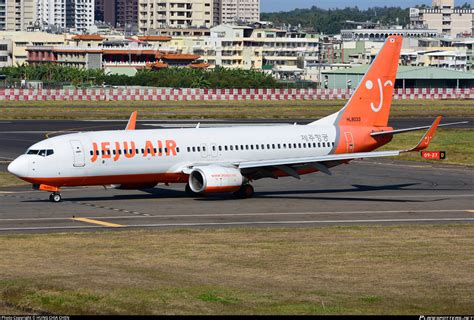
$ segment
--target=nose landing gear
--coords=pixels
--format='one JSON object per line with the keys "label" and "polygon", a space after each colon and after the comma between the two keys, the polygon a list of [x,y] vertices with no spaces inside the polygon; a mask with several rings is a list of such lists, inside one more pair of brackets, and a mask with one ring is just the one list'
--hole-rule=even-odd
{"label": "nose landing gear", "polygon": [[61,202],[62,198],[60,193],[59,192],[55,192],[51,194],[50,193],[49,200],[54,203],[58,203]]}

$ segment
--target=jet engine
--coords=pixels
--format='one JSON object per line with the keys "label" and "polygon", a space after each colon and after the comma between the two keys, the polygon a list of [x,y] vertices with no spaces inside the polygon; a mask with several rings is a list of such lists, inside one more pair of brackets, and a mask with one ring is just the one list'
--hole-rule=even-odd
{"label": "jet engine", "polygon": [[239,170],[234,168],[228,167],[214,166],[210,165],[210,166],[195,167],[189,177],[189,185],[192,191],[196,193],[216,193],[233,192],[238,191],[244,182],[244,178]]}

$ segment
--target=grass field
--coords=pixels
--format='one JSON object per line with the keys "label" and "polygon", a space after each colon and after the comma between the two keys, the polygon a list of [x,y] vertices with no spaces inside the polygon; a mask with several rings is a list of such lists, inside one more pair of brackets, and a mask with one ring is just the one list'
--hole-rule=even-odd
{"label": "grass field", "polygon": [[13,186],[24,185],[28,184],[28,183],[6,172],[0,172],[0,187],[9,187]]}
{"label": "grass field", "polygon": [[376,314],[472,314],[474,310],[474,278],[472,274],[474,242],[474,225],[419,225],[415,226],[328,227],[305,229],[250,229],[100,232],[92,233],[0,236],[0,302],[0,310],[73,314]]}
{"label": "grass field", "polygon": [[[227,119],[231,118],[250,119],[284,119],[288,118],[309,119],[322,117],[340,110],[345,104],[344,100],[334,101],[321,100],[319,101],[282,101],[260,102],[256,101],[212,102],[147,102],[143,101],[135,102],[131,101],[125,102],[58,102],[54,101],[42,102],[3,102],[2,111],[0,118],[4,120],[21,119],[128,119],[132,110],[139,110],[139,119]],[[447,117],[474,117],[474,100],[418,100],[416,101],[395,101],[392,108],[391,117],[434,117],[441,114]]]}

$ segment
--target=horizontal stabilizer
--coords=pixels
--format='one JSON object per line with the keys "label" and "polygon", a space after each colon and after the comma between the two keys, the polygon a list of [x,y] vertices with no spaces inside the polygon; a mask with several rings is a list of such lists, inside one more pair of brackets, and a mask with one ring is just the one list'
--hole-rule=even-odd
{"label": "horizontal stabilizer", "polygon": [[[374,137],[379,136],[393,135],[397,134],[409,132],[423,130],[428,129],[432,126],[422,126],[420,127],[416,127],[403,129],[399,129],[390,131],[386,131],[374,132],[370,134]],[[464,121],[462,122],[458,122],[443,124],[439,124],[438,127],[443,127],[469,123],[468,121]]]}

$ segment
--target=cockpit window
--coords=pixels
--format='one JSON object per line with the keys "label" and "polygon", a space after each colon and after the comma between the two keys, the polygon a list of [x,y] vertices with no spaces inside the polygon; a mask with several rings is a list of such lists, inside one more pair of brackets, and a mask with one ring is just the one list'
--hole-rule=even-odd
{"label": "cockpit window", "polygon": [[44,157],[49,156],[54,154],[54,150],[50,149],[38,150],[29,149],[26,154],[29,155],[37,155],[42,156]]}

